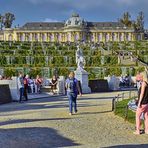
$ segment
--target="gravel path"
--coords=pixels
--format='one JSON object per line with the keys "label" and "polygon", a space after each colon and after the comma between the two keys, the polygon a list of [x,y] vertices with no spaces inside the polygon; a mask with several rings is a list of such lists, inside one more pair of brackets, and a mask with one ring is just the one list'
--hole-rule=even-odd
{"label": "gravel path", "polygon": [[71,116],[68,115],[68,102],[66,97],[53,97],[41,99],[33,100],[21,104],[17,103],[6,104],[0,106],[0,148],[40,148],[69,147],[88,148],[111,147],[133,147],[131,148],[140,147],[148,147],[148,135],[143,134],[138,136],[131,134],[134,130],[134,125],[124,121],[123,119],[119,117],[114,115],[111,111],[111,99],[116,93],[101,93],[97,94],[93,94],[85,95],[78,99],[78,114]]}

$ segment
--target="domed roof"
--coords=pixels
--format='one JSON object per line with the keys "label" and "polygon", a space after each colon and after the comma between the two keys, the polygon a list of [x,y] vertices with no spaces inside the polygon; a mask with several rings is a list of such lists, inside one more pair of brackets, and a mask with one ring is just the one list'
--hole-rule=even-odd
{"label": "domed roof", "polygon": [[78,14],[74,12],[75,13],[72,13],[71,17],[79,17],[79,14]]}
{"label": "domed roof", "polygon": [[85,22],[84,19],[83,19],[78,15],[80,14],[74,13],[73,13],[69,19],[65,22],[65,26],[68,27],[79,27],[86,26],[87,22],[86,24],[86,20]]}

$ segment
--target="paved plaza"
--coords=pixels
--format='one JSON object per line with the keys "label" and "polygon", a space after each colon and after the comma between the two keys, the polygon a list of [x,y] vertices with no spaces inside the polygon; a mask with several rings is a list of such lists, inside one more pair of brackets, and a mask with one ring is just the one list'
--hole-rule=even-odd
{"label": "paved plaza", "polygon": [[50,96],[46,98],[34,99],[27,101],[29,102],[19,103],[15,102],[6,104],[0,106],[0,148],[45,148],[68,147],[88,148],[111,147],[129,147],[133,148],[138,147],[148,147],[148,135],[143,134],[138,136],[133,134],[134,129],[134,125],[124,121],[124,119],[114,115],[115,114],[111,111],[112,107],[112,98],[120,92],[114,92],[110,93],[106,93],[86,94],[78,98],[78,113],[75,115],[69,116],[68,111],[68,99],[64,96]]}

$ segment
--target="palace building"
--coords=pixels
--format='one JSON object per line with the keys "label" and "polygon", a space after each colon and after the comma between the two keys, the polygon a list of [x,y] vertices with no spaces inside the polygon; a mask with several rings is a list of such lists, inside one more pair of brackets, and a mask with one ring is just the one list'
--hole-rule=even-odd
{"label": "palace building", "polygon": [[31,41],[48,42],[70,42],[85,41],[99,43],[97,42],[120,41],[130,41],[143,40],[144,38],[144,32],[136,32],[133,27],[127,27],[121,23],[117,22],[88,22],[83,19],[78,15],[80,14],[73,13],[69,19],[67,21],[63,22],[29,22],[22,26],[23,27],[11,28],[7,28],[1,31],[0,32],[0,40],[3,41],[28,41],[33,42]]}

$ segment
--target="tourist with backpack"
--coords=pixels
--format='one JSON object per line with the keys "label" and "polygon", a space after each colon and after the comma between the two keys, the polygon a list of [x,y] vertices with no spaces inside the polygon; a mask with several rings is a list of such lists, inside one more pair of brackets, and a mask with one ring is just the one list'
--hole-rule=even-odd
{"label": "tourist with backpack", "polygon": [[[69,100],[69,115],[72,115],[74,113],[77,113],[77,97],[78,93],[79,93],[81,97],[81,93],[80,88],[78,82],[78,81],[75,77],[75,76],[74,72],[70,72],[69,76],[66,80],[66,84],[67,96]],[[74,112],[73,113],[73,108],[74,108]]]}

